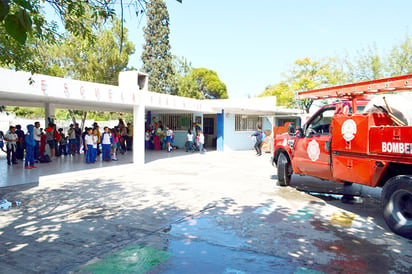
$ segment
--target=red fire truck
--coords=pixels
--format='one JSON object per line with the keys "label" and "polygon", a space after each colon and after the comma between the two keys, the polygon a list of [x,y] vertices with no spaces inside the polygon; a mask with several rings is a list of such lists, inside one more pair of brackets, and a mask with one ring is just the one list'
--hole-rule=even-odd
{"label": "red fire truck", "polygon": [[[298,94],[298,99],[336,99],[335,103],[321,107],[302,127],[290,127],[287,133],[276,136],[274,142],[274,149],[273,162],[276,166],[279,185],[286,186],[290,184],[292,174],[307,175],[346,184],[356,183],[373,187],[382,187],[381,199],[384,218],[390,228],[396,233],[405,237],[412,239],[412,127],[396,116],[392,110],[396,106],[392,106],[383,98],[385,103],[381,105],[373,105],[374,111],[366,112],[359,111],[360,105],[364,106],[373,94],[392,93],[396,91],[412,90],[412,74],[402,76],[309,91],[305,91]],[[408,110],[412,112],[412,104]]]}

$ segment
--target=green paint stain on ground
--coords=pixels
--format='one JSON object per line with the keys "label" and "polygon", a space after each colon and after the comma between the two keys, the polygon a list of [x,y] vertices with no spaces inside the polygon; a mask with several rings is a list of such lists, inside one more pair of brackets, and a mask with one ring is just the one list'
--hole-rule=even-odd
{"label": "green paint stain on ground", "polygon": [[313,216],[315,212],[314,211],[313,209],[299,209],[296,213],[289,216],[288,219],[295,219],[302,220],[306,220]]}
{"label": "green paint stain on ground", "polygon": [[294,273],[295,274],[322,274],[324,273],[313,269],[312,269],[304,267],[298,267]]}
{"label": "green paint stain on ground", "polygon": [[99,274],[108,273],[144,273],[148,271],[159,264],[165,261],[171,257],[170,253],[153,248],[138,245],[134,245],[107,256],[107,257],[101,259],[96,262],[86,265],[81,269],[87,272]]}

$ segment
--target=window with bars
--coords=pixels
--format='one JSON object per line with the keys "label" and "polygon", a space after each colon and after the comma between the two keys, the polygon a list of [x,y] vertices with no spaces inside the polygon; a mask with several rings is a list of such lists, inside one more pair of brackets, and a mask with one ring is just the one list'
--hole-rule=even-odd
{"label": "window with bars", "polygon": [[169,125],[171,129],[176,131],[183,130],[181,131],[186,131],[192,127],[193,119],[193,114],[189,113],[185,113],[183,114],[159,114],[159,118],[158,121],[162,121],[162,124],[165,126]]}
{"label": "window with bars", "polygon": [[263,121],[262,117],[260,117],[256,115],[246,115],[236,114],[235,117],[235,131],[252,131],[256,130],[258,126],[262,126],[262,121]]}

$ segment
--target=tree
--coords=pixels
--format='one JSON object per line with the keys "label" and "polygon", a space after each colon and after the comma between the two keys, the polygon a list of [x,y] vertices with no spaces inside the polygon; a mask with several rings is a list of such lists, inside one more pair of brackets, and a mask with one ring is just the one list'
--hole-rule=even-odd
{"label": "tree", "polygon": [[[92,26],[85,21],[84,18],[92,19],[93,23],[110,19],[116,17],[114,8],[115,4],[120,4],[121,13],[120,18],[123,23],[123,13],[124,5],[131,7],[135,7],[135,12],[136,16],[140,16],[145,13],[145,8],[144,4],[150,2],[150,0],[133,0],[125,4],[120,0],[107,0],[103,1],[97,0],[80,1],[72,0],[48,0],[44,1],[34,0],[20,0],[16,1],[4,0],[0,0],[0,65],[18,70],[24,70],[36,73],[42,69],[43,63],[36,62],[35,58],[39,52],[38,43],[53,44],[62,35],[58,30],[58,23],[53,20],[47,20],[44,6],[48,5],[54,10],[56,15],[60,18],[61,24],[64,28],[63,32],[69,32],[75,36],[79,36],[85,38],[94,39],[92,32]],[[120,39],[123,40],[122,34]]]}
{"label": "tree", "polygon": [[279,83],[278,84],[266,87],[266,89],[257,97],[272,96],[276,96],[276,104],[279,106],[283,106],[292,107],[295,103],[294,97],[295,95],[292,90],[290,85],[283,81]]}
{"label": "tree", "polygon": [[147,25],[144,29],[144,34],[146,42],[143,48],[142,57],[143,65],[143,69],[149,76],[149,90],[155,92],[172,94],[176,94],[176,78],[172,62],[171,48],[169,40],[170,31],[169,26],[169,14],[165,2],[162,0],[152,0],[146,4],[147,10]]}
{"label": "tree", "polygon": [[[78,80],[90,81],[107,84],[118,85],[118,73],[127,68],[129,56],[135,52],[134,45],[127,39],[127,29],[121,29],[121,22],[117,19],[113,19],[109,24],[96,24],[93,29],[92,34],[99,39],[94,40],[86,39],[68,33],[56,45],[44,45],[42,52],[39,56],[40,61],[45,64],[42,73],[55,76],[63,77],[67,77]],[[120,39],[121,35],[123,35],[123,39]]]}
{"label": "tree", "polygon": [[[325,58],[317,60],[312,60],[307,57],[305,58],[296,60],[290,74],[289,79],[292,89],[294,92],[310,90],[332,86],[344,83],[346,76],[338,62],[338,60],[334,58]],[[297,102],[308,114],[313,103],[313,99],[304,99]]]}
{"label": "tree", "polygon": [[220,79],[215,71],[204,68],[198,68],[192,69],[189,74],[179,79],[178,87],[178,91],[177,95],[181,96],[194,98],[201,99],[223,99],[228,98],[227,90],[226,86]]}
{"label": "tree", "polygon": [[[66,77],[78,80],[90,81],[107,84],[118,85],[118,73],[127,68],[129,57],[134,51],[134,46],[127,38],[127,29],[122,30],[120,21],[114,18],[110,23],[103,25],[102,23],[96,24],[92,29],[92,34],[99,39],[92,40],[73,35],[68,33],[55,44],[51,45],[43,44],[41,52],[37,58],[40,63],[46,64],[42,69],[41,73],[54,76]],[[59,113],[59,117],[71,117],[75,123],[76,117],[82,119],[82,128],[87,115],[87,111],[68,110],[68,113]],[[99,116],[105,116],[100,112],[89,112],[97,121]],[[118,50],[122,47],[122,51]],[[120,38],[123,34],[123,39]]]}
{"label": "tree", "polygon": [[388,58],[388,71],[391,76],[395,76],[407,74],[412,74],[412,41],[410,37],[406,36],[405,41],[400,44],[393,47],[391,52]]}
{"label": "tree", "polygon": [[348,82],[357,82],[378,79],[382,78],[386,76],[385,71],[386,71],[385,58],[383,58],[379,55],[378,50],[376,44],[372,45],[374,46],[369,46],[358,51],[358,55],[356,59],[346,58],[344,60],[344,64],[347,70]]}

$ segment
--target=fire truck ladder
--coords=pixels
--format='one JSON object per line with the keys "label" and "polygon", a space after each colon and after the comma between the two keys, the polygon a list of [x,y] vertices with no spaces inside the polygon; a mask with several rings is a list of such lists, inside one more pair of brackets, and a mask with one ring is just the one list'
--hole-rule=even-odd
{"label": "fire truck ladder", "polygon": [[337,86],[319,89],[298,92],[298,99],[329,99],[333,98],[346,99],[352,99],[355,97],[361,98],[366,95],[369,94],[386,93],[404,90],[412,90],[412,74],[400,76],[381,79]]}
{"label": "fire truck ladder", "polygon": [[[381,79],[337,86],[313,90],[298,92],[298,99],[311,99],[315,100],[320,99],[331,99],[335,98],[340,99],[348,99],[352,100],[352,105],[355,113],[357,108],[357,99],[363,99],[367,94],[389,93],[406,90],[412,90],[412,74]],[[383,99],[386,105],[386,109],[380,106],[374,106],[388,115],[396,125],[401,126],[406,125],[393,114],[391,109],[384,96]]]}

